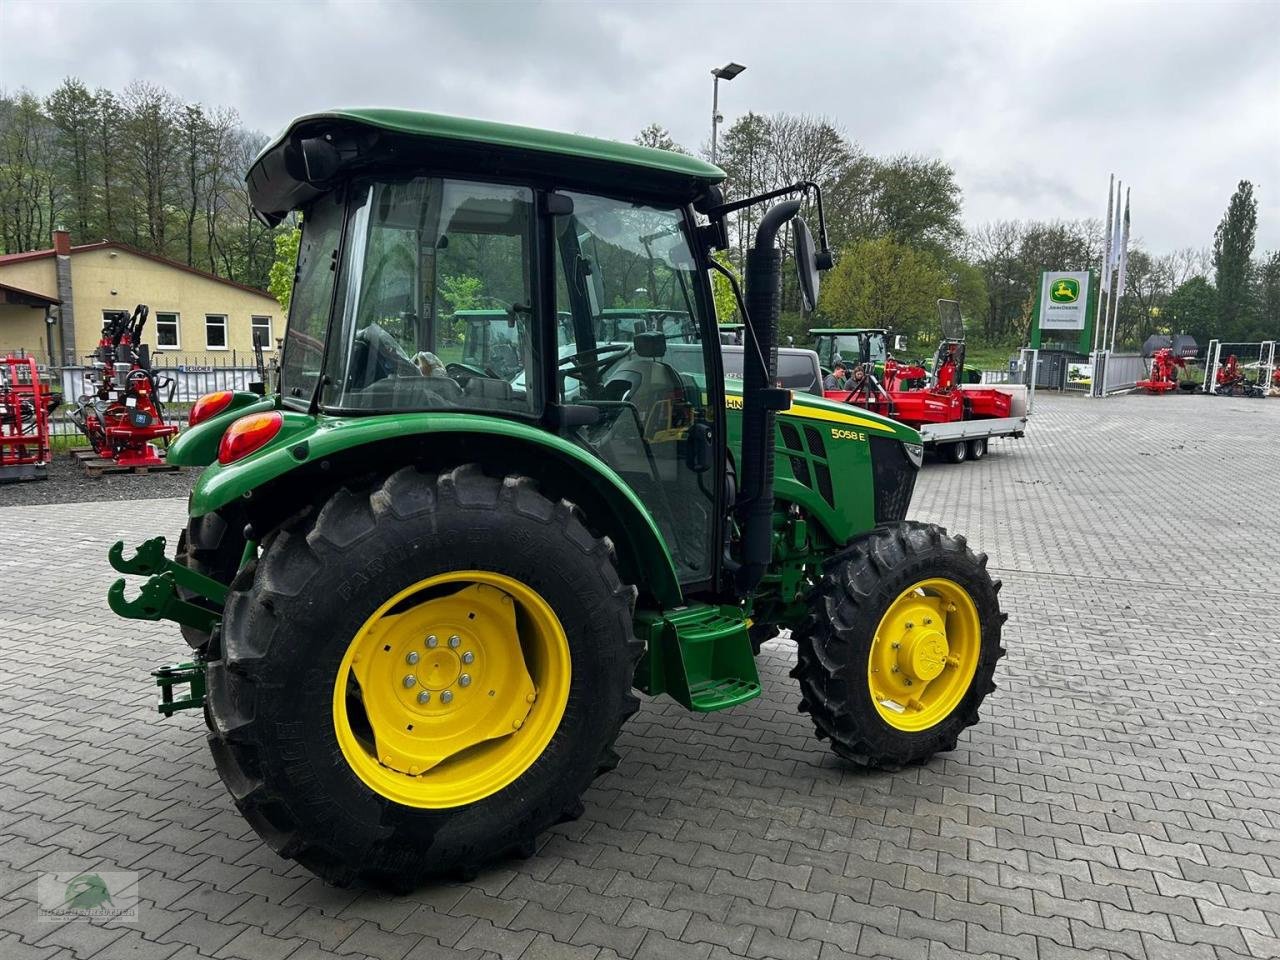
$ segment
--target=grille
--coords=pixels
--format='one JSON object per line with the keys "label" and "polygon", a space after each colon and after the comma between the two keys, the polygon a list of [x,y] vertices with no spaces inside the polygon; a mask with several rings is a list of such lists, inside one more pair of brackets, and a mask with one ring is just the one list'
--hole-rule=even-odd
{"label": "grille", "polygon": [[826,459],[826,455],[825,446],[820,432],[812,426],[805,426],[805,435],[810,453],[814,456],[819,458]]}
{"label": "grille", "polygon": [[812,488],[813,484],[810,475],[808,462],[803,457],[797,456],[792,456],[789,458],[792,472],[797,480],[806,486]]}
{"label": "grille", "polygon": [[913,492],[917,471],[912,465],[901,443],[893,438],[869,437],[874,482],[875,518],[876,523],[890,523],[905,519]]}
{"label": "grille", "polygon": [[815,464],[815,471],[817,479],[818,490],[828,504],[834,507],[834,499],[830,469],[824,464]]}
{"label": "grille", "polygon": [[779,427],[783,442],[784,447],[790,450],[803,451],[803,447],[800,440],[799,433],[793,425],[784,421],[779,423]]}

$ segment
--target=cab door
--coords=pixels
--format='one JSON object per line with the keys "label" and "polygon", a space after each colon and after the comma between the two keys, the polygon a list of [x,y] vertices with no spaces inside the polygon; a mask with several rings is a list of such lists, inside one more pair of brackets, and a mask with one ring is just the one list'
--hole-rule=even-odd
{"label": "cab door", "polygon": [[689,241],[689,223],[684,209],[654,207],[591,194],[567,193],[574,210],[553,216],[556,311],[567,313],[572,322],[557,324],[557,398],[560,403],[595,407],[598,421],[565,431],[614,468],[642,499],[663,534],[682,582],[689,586],[714,580],[719,526],[718,508],[721,386],[715,353],[719,346],[701,275]]}

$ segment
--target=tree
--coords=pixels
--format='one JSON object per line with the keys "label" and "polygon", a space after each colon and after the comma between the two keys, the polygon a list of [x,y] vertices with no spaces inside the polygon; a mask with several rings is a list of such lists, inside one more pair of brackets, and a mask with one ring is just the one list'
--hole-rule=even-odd
{"label": "tree", "polygon": [[1253,194],[1253,186],[1250,181],[1241,180],[1215,233],[1213,249],[1213,261],[1217,294],[1219,333],[1221,339],[1242,339],[1247,321],[1251,260],[1255,242],[1257,222],[1257,201]]}
{"label": "tree", "polygon": [[97,115],[97,104],[94,96],[80,80],[69,77],[45,99],[45,109],[56,131],[57,163],[58,174],[68,189],[70,204],[68,226],[82,239],[90,236],[95,204],[94,190],[96,178],[92,163],[94,132]]}
{"label": "tree", "polygon": [[[737,315],[738,311],[738,303],[729,279],[714,269],[711,273],[714,304],[717,322],[721,324],[741,322]],[[727,251],[718,251],[713,254],[714,259],[733,274],[741,289],[741,279],[731,262]]]}
{"label": "tree", "polygon": [[135,80],[125,88],[126,130],[129,148],[124,151],[125,165],[133,196],[141,208],[134,222],[134,243],[157,253],[166,253],[170,212],[176,199],[178,172],[181,166],[180,135],[178,121],[179,105],[170,93],[156,85]]}
{"label": "tree", "polygon": [[29,91],[22,90],[12,99],[0,97],[0,243],[6,251],[14,252],[47,246],[63,205],[64,190],[57,172],[55,139],[57,130],[44,111],[42,102]]}
{"label": "tree", "polygon": [[1203,345],[1213,338],[1217,317],[1217,292],[1212,284],[1203,276],[1197,275],[1180,284],[1168,298],[1162,316],[1171,334],[1185,333],[1193,336]]}
{"label": "tree", "polygon": [[649,124],[634,137],[634,141],[637,145],[684,154],[689,152],[674,140],[669,131],[658,123],[654,122]]}
{"label": "tree", "polygon": [[301,231],[298,226],[275,234],[274,243],[275,258],[270,268],[267,290],[277,299],[286,315],[289,308],[295,278]]}
{"label": "tree", "polygon": [[912,337],[936,329],[936,300],[949,291],[946,274],[930,254],[902,245],[888,237],[861,241],[844,251],[837,266],[826,275],[821,292],[820,306],[823,316],[835,326],[881,326]]}
{"label": "tree", "polygon": [[1257,300],[1258,339],[1280,339],[1280,251],[1274,251],[1264,256],[1255,271],[1258,281]]}

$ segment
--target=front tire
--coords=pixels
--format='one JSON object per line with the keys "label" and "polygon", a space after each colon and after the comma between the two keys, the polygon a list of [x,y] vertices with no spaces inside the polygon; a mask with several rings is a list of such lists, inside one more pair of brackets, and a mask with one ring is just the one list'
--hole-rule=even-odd
{"label": "front tire", "polygon": [[1004,651],[999,642],[1003,620],[997,597],[1000,584],[987,574],[985,556],[975,554],[961,537],[953,537],[937,526],[909,522],[875,529],[832,562],[809,598],[809,615],[795,634],[799,654],[792,675],[799,680],[802,694],[801,711],[810,714],[820,739],[829,739],[834,753],[862,766],[894,769],[955,748],[960,732],[977,722],[982,701],[995,687],[992,674]]}
{"label": "front tire", "polygon": [[618,762],[612,747],[623,722],[639,705],[629,688],[641,645],[631,633],[635,590],[619,581],[610,542],[592,537],[576,507],[547,500],[526,477],[493,479],[471,464],[435,476],[405,467],[368,490],[339,490],[312,516],[300,518],[267,540],[257,563],[238,575],[226,607],[219,659],[209,664],[209,700],[215,728],[209,739],[218,770],[241,812],[273,849],[333,884],[362,883],[404,891],[437,876],[473,876],[483,865],[507,855],[533,855],[536,838],[546,827],[581,814],[581,796],[594,777]]}
{"label": "front tire", "polygon": [[946,451],[946,457],[948,461],[954,464],[964,463],[968,455],[968,444],[964,441],[957,441],[949,444]]}

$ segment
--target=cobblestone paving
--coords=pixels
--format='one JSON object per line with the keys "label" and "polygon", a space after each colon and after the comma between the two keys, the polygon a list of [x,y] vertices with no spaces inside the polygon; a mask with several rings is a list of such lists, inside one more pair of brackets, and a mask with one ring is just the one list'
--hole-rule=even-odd
{"label": "cobblestone paving", "polygon": [[[646,703],[622,735],[623,764],[589,792],[584,818],[553,830],[535,858],[401,898],[327,888],[265,849],[237,815],[211,767],[198,714],[157,720],[146,671],[185,649],[170,628],[118,621],[104,609],[109,541],[179,528],[184,504],[175,500],[0,508],[0,959],[65,957],[296,960],[350,955],[383,958],[837,958],[848,957],[1184,958],[1280,957],[1280,678],[1280,401],[1129,397],[1102,401],[1044,398],[1027,439],[998,445],[982,463],[926,466],[913,513],[970,535],[1005,582],[1008,651],[982,720],[952,753],[898,774],[868,774],[841,767],[796,713],[789,642],[767,644],[762,664],[766,695],[732,712],[699,717],[662,702]],[[34,900],[38,874],[90,870],[138,870],[141,901],[137,923],[38,922]]]}

